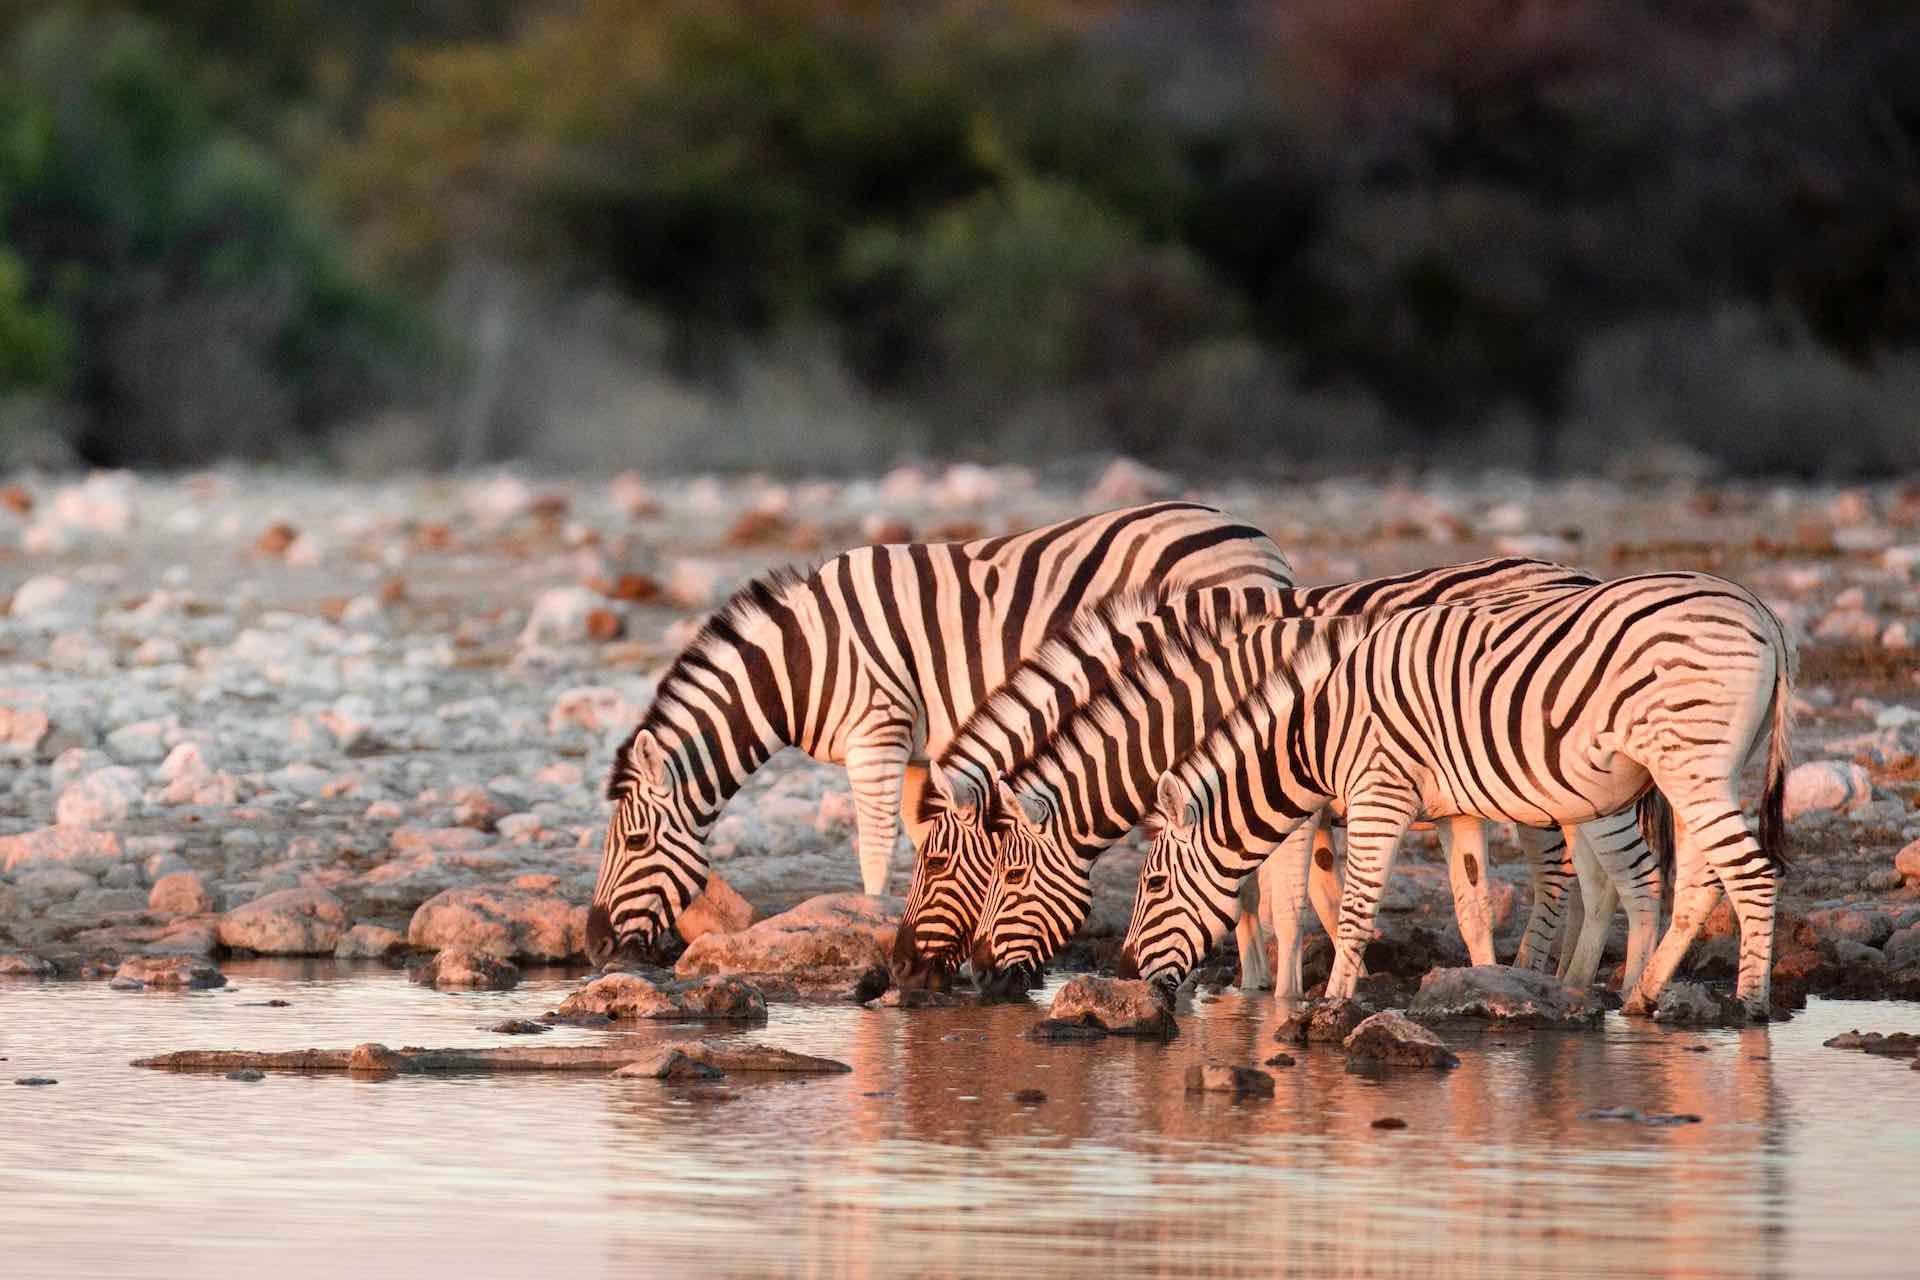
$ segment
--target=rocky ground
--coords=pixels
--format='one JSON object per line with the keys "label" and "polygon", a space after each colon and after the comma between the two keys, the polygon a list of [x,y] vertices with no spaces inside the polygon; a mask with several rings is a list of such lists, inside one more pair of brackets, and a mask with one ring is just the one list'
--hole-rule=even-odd
{"label": "rocky ground", "polygon": [[[989,534],[1188,488],[1176,480],[1126,463],[1065,483],[1013,468],[908,469],[853,482],[651,476],[543,479],[506,473],[360,484],[273,472],[229,471],[155,479],[116,474],[0,481],[0,974],[112,977],[131,956],[255,952],[397,962],[459,947],[427,980],[510,982],[486,957],[527,964],[580,962],[585,908],[599,859],[600,787],[613,747],[648,701],[654,677],[726,592],[767,564],[810,561],[859,542]],[[1309,583],[1509,551],[1561,558],[1613,575],[1657,567],[1706,568],[1746,582],[1776,607],[1803,644],[1782,971],[1790,986],[1839,994],[1920,996],[1920,485],[1847,490],[1713,485],[1644,477],[1551,484],[1495,475],[1473,483],[1335,480],[1192,491],[1270,530]],[[719,934],[858,884],[844,775],[791,754],[777,759],[731,807],[711,841],[717,869],[739,896],[716,893],[699,927]],[[1372,968],[1405,975],[1463,962],[1435,848],[1417,836],[1387,905]],[[835,953],[856,978],[895,903],[833,899],[772,930]],[[1130,844],[1103,862],[1083,960],[1124,924],[1139,850]],[[683,977],[758,964],[753,941],[716,939],[686,956]],[[1511,948],[1527,907],[1524,871],[1511,862],[1496,869],[1502,937]],[[1725,920],[1695,956],[1703,977],[1731,974],[1732,945]],[[193,966],[132,964],[124,984],[210,981]],[[895,890],[905,888],[905,842],[897,853]]]}

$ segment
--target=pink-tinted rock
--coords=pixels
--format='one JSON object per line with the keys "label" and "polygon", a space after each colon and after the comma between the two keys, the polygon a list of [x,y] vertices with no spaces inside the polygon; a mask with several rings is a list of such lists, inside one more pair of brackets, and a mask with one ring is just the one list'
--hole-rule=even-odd
{"label": "pink-tinted rock", "polygon": [[114,833],[69,826],[56,826],[0,838],[0,872],[13,876],[40,869],[63,868],[95,877],[122,860],[122,845]]}
{"label": "pink-tinted rock", "polygon": [[148,895],[148,910],[161,914],[196,915],[213,911],[216,905],[213,895],[199,874],[188,870],[165,875],[155,882]]}
{"label": "pink-tinted rock", "polygon": [[1049,1021],[1101,1027],[1110,1034],[1170,1039],[1177,1035],[1177,1024],[1159,992],[1147,981],[1114,979],[1088,975],[1074,976],[1057,992],[1049,1009]]}
{"label": "pink-tinted rock", "polygon": [[110,984],[116,989],[125,990],[163,989],[180,990],[214,989],[226,985],[226,978],[216,967],[199,956],[180,954],[132,956],[121,963]]}
{"label": "pink-tinted rock", "polygon": [[520,971],[514,964],[495,955],[462,947],[449,947],[439,951],[412,975],[412,982],[439,989],[507,990],[517,985]]}
{"label": "pink-tinted rock", "polygon": [[584,954],[586,910],[556,895],[510,887],[471,887],[447,890],[424,902],[414,914],[408,929],[408,944],[421,951],[461,946],[516,960],[560,961]]}
{"label": "pink-tinted rock", "polygon": [[766,1017],[765,997],[754,987],[733,977],[710,977],[697,980],[656,984],[637,974],[618,973],[601,976],[567,998],[556,1012],[563,1018],[593,1015],[633,1019],[696,1018],[759,1020]]}
{"label": "pink-tinted rock", "polygon": [[48,960],[28,952],[18,951],[0,951],[0,978],[50,978],[56,975],[55,966]]}
{"label": "pink-tinted rock", "polygon": [[689,943],[708,933],[735,933],[747,929],[755,922],[756,913],[752,905],[718,874],[711,874],[703,892],[678,917],[674,926],[682,940]]}
{"label": "pink-tinted rock", "polygon": [[348,924],[347,911],[339,898],[322,888],[302,887],[272,893],[228,912],[221,918],[218,933],[220,943],[229,949],[267,954],[302,955],[331,954]]}
{"label": "pink-tinted rock", "polygon": [[1412,1018],[1425,1023],[1469,1021],[1503,1025],[1577,1027],[1597,1026],[1605,1011],[1591,993],[1564,986],[1552,976],[1498,965],[1435,969],[1426,974],[1408,1012]]}
{"label": "pink-tinted rock", "polygon": [[1296,1006],[1283,1014],[1276,1028],[1274,1039],[1278,1042],[1296,1044],[1319,1043],[1341,1043],[1372,1011],[1369,1006],[1352,999],[1318,1000],[1310,1004]]}
{"label": "pink-tinted rock", "polygon": [[903,905],[901,898],[839,894],[812,898],[785,912],[733,933],[706,933],[695,940],[681,958],[675,970],[683,978],[721,973],[782,973],[830,970],[857,974],[887,964]]}
{"label": "pink-tinted rock", "polygon": [[1186,1092],[1224,1092],[1239,1096],[1272,1096],[1275,1087],[1273,1075],[1254,1067],[1209,1062],[1188,1066],[1185,1075]]}
{"label": "pink-tinted rock", "polygon": [[336,946],[334,954],[337,959],[389,959],[407,951],[407,940],[405,935],[396,930],[372,924],[357,924],[343,934]]}

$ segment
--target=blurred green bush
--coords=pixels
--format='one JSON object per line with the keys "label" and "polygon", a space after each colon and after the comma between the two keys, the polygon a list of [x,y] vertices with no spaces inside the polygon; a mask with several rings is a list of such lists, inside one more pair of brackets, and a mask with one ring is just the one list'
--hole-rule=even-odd
{"label": "blurred green bush", "polygon": [[[564,402],[528,390],[581,383],[586,356],[557,349],[587,300],[614,294],[663,341],[628,372],[718,404],[760,396],[784,351],[841,366],[787,380],[874,399],[873,422],[919,422],[913,443],[979,453],[1114,448],[1166,456],[1464,460],[1489,439],[1509,464],[1516,422],[1538,465],[1594,465],[1596,442],[1675,439],[1747,469],[1869,469],[1907,464],[1905,402],[1920,352],[1920,10],[1889,0],[1784,6],[1721,0],[1296,0],[1198,5],[1097,0],[217,0],[25,0],[0,14],[0,384],[77,405],[81,453],[113,462],[304,454],[336,427],[395,405],[436,405],[465,458],[524,444]],[[1634,386],[1596,375],[1654,334],[1721,334],[1687,367],[1627,362]],[[1856,422],[1847,450],[1822,423]],[[592,377],[624,358],[611,339]]]}

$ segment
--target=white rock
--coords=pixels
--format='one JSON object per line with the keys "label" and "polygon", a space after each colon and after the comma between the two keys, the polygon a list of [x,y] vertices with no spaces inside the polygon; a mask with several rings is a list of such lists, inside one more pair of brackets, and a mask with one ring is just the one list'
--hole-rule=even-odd
{"label": "white rock", "polygon": [[548,734],[558,734],[569,727],[576,727],[597,735],[615,727],[631,727],[641,713],[618,690],[604,686],[583,686],[564,691],[556,697],[549,711],[547,722]]}
{"label": "white rock", "polygon": [[164,876],[153,884],[148,897],[148,910],[158,913],[181,914],[203,914],[216,909],[214,896],[201,876],[191,871],[181,871]]}
{"label": "white rock", "polygon": [[170,782],[186,777],[203,777],[211,771],[211,763],[208,759],[204,745],[196,740],[187,740],[179,743],[170,750],[158,768],[158,775],[162,780]]}
{"label": "white rock", "polygon": [[1879,621],[1871,614],[1859,609],[1838,608],[1824,616],[1815,628],[1814,634],[1817,639],[1850,643],[1872,644],[1877,640],[1881,629]]}
{"label": "white rock", "polygon": [[1179,483],[1173,476],[1146,466],[1130,458],[1123,457],[1113,460],[1084,496],[1083,503],[1096,510],[1137,504],[1172,495],[1179,490]]}
{"label": "white rock", "polygon": [[131,665],[142,667],[151,667],[177,664],[185,661],[185,649],[178,640],[168,635],[156,635],[145,640],[134,650],[130,658]]}
{"label": "white rock", "polygon": [[50,507],[50,516],[65,528],[105,537],[124,537],[132,528],[134,521],[133,497],[134,483],[130,472],[95,472],[79,485],[63,487],[54,493]]}
{"label": "white rock", "polygon": [[120,840],[111,833],[64,827],[51,827],[0,838],[0,872],[17,877],[31,871],[52,868],[80,871],[91,879],[123,861],[124,853]]}
{"label": "white rock", "polygon": [[160,761],[168,754],[170,741],[177,737],[180,727],[177,718],[168,717],[163,719],[148,720],[126,725],[108,734],[106,740],[107,751],[118,761],[128,764],[145,764]]}
{"label": "white rock", "polygon": [[1880,642],[1884,648],[1895,650],[1903,650],[1914,647],[1913,632],[1905,621],[1895,621],[1888,624],[1881,635]]}
{"label": "white rock", "polygon": [[378,598],[368,595],[362,595],[350,600],[340,616],[342,625],[356,631],[383,634],[390,630],[386,609]]}
{"label": "white rock", "polygon": [[670,566],[664,585],[665,594],[676,604],[685,609],[711,609],[721,603],[728,593],[731,577],[723,567],[711,561],[689,558],[679,558]]}
{"label": "white rock", "polygon": [[143,799],[138,775],[131,769],[121,765],[93,771],[61,792],[56,808],[56,821],[63,827],[111,827],[124,822],[131,812]]}
{"label": "white rock", "polygon": [[1795,767],[1788,776],[1785,791],[1785,815],[1790,820],[1809,815],[1833,812],[1847,813],[1862,809],[1871,802],[1871,779],[1864,767],[1851,762],[1826,760],[1809,762]]}
{"label": "white rock", "polygon": [[34,707],[6,704],[0,704],[0,759],[22,760],[35,758],[48,736],[52,726],[50,718],[44,710]]}
{"label": "white rock", "polygon": [[66,578],[49,574],[30,578],[15,591],[9,611],[14,618],[47,620],[68,617],[88,610],[75,604],[80,594]]}
{"label": "white rock", "polygon": [[1882,564],[1890,571],[1911,575],[1920,570],[1920,544],[1909,544],[1887,548],[1882,555]]}
{"label": "white rock", "polygon": [[64,750],[55,757],[50,770],[50,781],[55,792],[62,791],[86,774],[111,765],[113,760],[101,752],[76,747]]}
{"label": "white rock", "polygon": [[494,523],[504,523],[532,507],[535,494],[525,481],[509,473],[500,473],[485,479],[472,482],[465,488],[464,501],[469,511],[481,520]]}
{"label": "white rock", "polygon": [[1876,727],[1897,729],[1920,722],[1920,708],[1906,705],[1892,705],[1879,710],[1875,717]]}
{"label": "white rock", "polygon": [[604,607],[605,601],[598,594],[583,587],[564,587],[545,590],[537,598],[517,643],[524,647],[545,644],[577,644],[589,641],[588,617],[596,609]]}

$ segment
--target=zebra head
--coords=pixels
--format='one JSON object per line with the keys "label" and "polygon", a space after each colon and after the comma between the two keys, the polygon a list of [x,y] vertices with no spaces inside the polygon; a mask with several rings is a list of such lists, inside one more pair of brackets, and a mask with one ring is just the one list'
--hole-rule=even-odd
{"label": "zebra head", "polygon": [[1141,977],[1162,986],[1177,987],[1232,924],[1238,911],[1239,862],[1219,857],[1208,841],[1205,820],[1210,791],[1193,785],[1176,770],[1163,775],[1157,787],[1155,806],[1142,821],[1153,837],[1143,865],[1119,968],[1122,977]]}
{"label": "zebra head", "polygon": [[673,757],[652,730],[642,726],[618,752],[608,786],[608,797],[613,803],[603,846],[602,866],[588,914],[587,955],[596,964],[603,964],[622,949],[646,952],[657,944],[684,908],[703,890],[707,875],[703,822],[691,807]]}
{"label": "zebra head", "polygon": [[974,953],[974,967],[984,991],[1007,995],[1038,986],[1046,964],[1085,919],[1091,902],[1091,861],[1082,855],[1065,830],[1058,794],[1043,782],[1027,781],[1018,790],[1000,782],[997,808],[1003,817],[999,865],[983,907]]}
{"label": "zebra head", "polygon": [[925,986],[945,989],[965,956],[966,945],[980,914],[996,859],[994,841],[989,829],[984,781],[968,768],[944,769],[937,761],[929,763],[927,787],[918,816],[921,842],[902,920],[896,935],[891,965],[894,982],[903,989]]}

